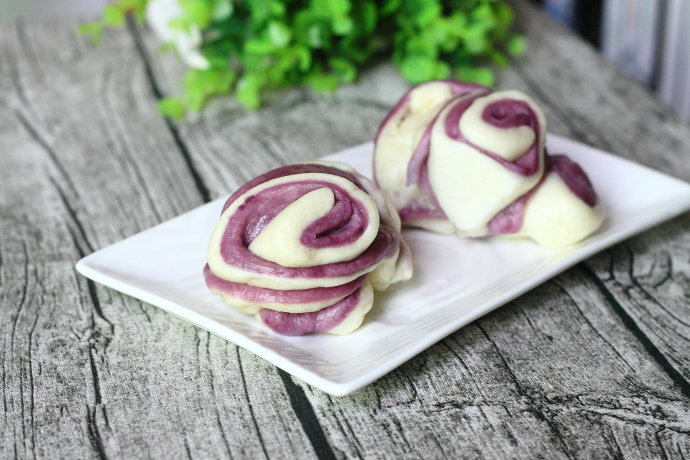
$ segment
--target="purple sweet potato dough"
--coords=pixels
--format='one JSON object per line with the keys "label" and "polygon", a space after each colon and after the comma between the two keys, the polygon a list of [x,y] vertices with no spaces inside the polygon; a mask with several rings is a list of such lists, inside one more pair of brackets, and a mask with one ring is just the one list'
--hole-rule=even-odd
{"label": "purple sweet potato dough", "polygon": [[[230,196],[223,209],[223,213],[230,213],[217,224],[209,248],[209,263],[203,269],[205,281],[211,291],[222,296],[226,302],[242,311],[259,311],[259,316],[268,327],[281,334],[294,335],[331,331],[356,309],[357,321],[351,321],[336,330],[339,334],[351,332],[371,306],[371,289],[384,289],[393,282],[409,279],[412,273],[410,254],[400,234],[400,222],[390,211],[391,207],[384,195],[366,178],[345,167],[341,169],[335,162],[332,166],[321,164],[299,164],[275,169],[250,181]],[[284,224],[299,226],[299,245],[307,251],[319,248],[336,248],[359,242],[366,232],[368,246],[363,251],[358,243],[356,252],[344,250],[337,262],[303,267],[286,267],[262,258],[250,251],[249,247],[266,226],[290,205],[308,193],[323,188],[331,189],[334,200],[326,214],[307,221],[305,215],[299,216],[297,221]],[[379,219],[372,219],[370,204],[355,196],[350,185],[345,186],[341,178],[368,194],[375,204]],[[212,272],[215,263],[229,265],[229,270]],[[280,183],[261,186],[269,180],[286,177]],[[267,306],[298,313],[286,313],[263,308]],[[361,296],[362,289],[366,289],[367,297]],[[314,313],[308,310],[325,306]],[[384,270],[375,270],[385,262]],[[340,279],[344,281],[339,285],[332,285]]]}
{"label": "purple sweet potato dough", "polygon": [[244,243],[247,247],[271,220],[286,207],[307,193],[322,187],[328,187],[333,191],[336,203],[329,213],[313,223],[304,231],[301,241],[307,246],[315,248],[338,246],[348,244],[357,239],[363,232],[368,224],[368,220],[362,204],[350,198],[346,191],[328,182],[312,181],[300,181],[280,185],[267,189],[257,194],[248,196],[232,218],[239,221],[228,225],[241,225],[245,227],[244,238]]}
{"label": "purple sweet potato dough", "polygon": [[511,171],[524,176],[530,176],[539,170],[540,160],[539,139],[543,128],[540,124],[537,116],[532,109],[526,102],[512,99],[503,99],[489,104],[485,109],[482,115],[483,120],[501,128],[511,128],[519,126],[529,126],[534,130],[535,139],[532,145],[519,157],[514,161],[509,161],[498,155],[468,141],[460,130],[459,121],[461,117],[477,97],[462,99],[447,112],[444,124],[446,135],[456,141],[465,143],[496,161]]}
{"label": "purple sweet potato dough", "polygon": [[[573,244],[594,232],[602,224],[604,214],[588,176],[578,165],[562,155],[548,156],[545,146],[546,122],[541,109],[527,96],[517,91],[496,92],[481,86],[453,85],[452,81],[443,80],[422,85],[446,84],[457,89],[446,91],[443,86],[434,86],[413,94],[421,85],[407,92],[388,114],[379,128],[375,140],[374,165],[375,180],[391,197],[403,224],[443,233],[457,233],[468,238],[488,235],[513,234],[531,238],[544,247],[555,248]],[[568,193],[550,180],[545,187],[545,177],[560,178],[567,187]],[[562,194],[561,200],[543,195],[550,192]],[[577,200],[587,205],[584,209]]]}
{"label": "purple sweet potato dough", "polygon": [[526,206],[529,199],[541,185],[546,177],[545,173],[538,183],[530,190],[518,198],[494,216],[487,224],[488,235],[512,234],[517,233],[521,230]]}
{"label": "purple sweet potato dough", "polygon": [[[311,224],[303,234],[301,240],[305,244],[321,247],[346,244],[356,239],[363,231],[367,223],[366,213],[363,209],[363,205],[349,196],[346,191],[329,182],[308,180],[278,185],[267,189],[247,198],[227,223],[220,247],[221,256],[227,264],[240,267],[245,271],[290,278],[337,277],[353,275],[375,264],[394,253],[400,245],[400,233],[382,221],[376,238],[366,251],[353,260],[310,267],[284,267],[256,256],[247,249],[253,239],[270,220],[289,204],[305,194],[318,188],[327,187],[333,191],[339,205],[334,207],[327,215]],[[353,219],[344,224],[342,219],[349,206]],[[323,235],[330,224],[335,225],[333,234]]]}
{"label": "purple sweet potato dough", "polygon": [[[511,162],[468,141],[463,135],[459,127],[460,118],[477,98],[485,96],[491,91],[486,88],[478,87],[472,92],[463,93],[445,103],[427,126],[424,131],[408,165],[407,172],[407,185],[417,184],[431,205],[431,207],[413,203],[400,210],[401,219],[405,221],[422,218],[441,219],[446,218],[429,183],[426,167],[430,150],[431,131],[441,113],[449,106],[453,105],[446,115],[444,122],[445,132],[451,139],[468,144],[480,152],[500,163],[505,167],[519,174],[527,176],[535,173],[539,167],[539,151],[538,140],[540,128],[537,116],[526,102],[513,99],[506,99],[493,102],[483,110],[482,119],[489,124],[502,128],[510,128],[527,125],[535,131],[536,136],[534,144],[516,160]],[[507,225],[508,211],[493,224],[494,230]],[[516,221],[511,225],[504,228],[511,228],[522,224]],[[509,216],[515,216],[516,210],[512,210]]]}
{"label": "purple sweet potato dough", "polygon": [[[407,174],[407,185],[411,185],[419,182],[426,163],[430,143],[431,129],[439,114],[439,110],[432,120],[427,124],[408,165]],[[418,202],[411,203],[403,209],[399,210],[402,221],[421,218],[446,219],[445,214],[441,211],[435,198],[428,187],[425,192],[430,202],[429,204]],[[486,93],[491,90],[483,86],[448,79],[435,81],[449,85],[453,97],[460,97],[475,92]],[[423,83],[413,87],[405,93],[380,124],[373,142],[376,144],[382,131],[392,118],[402,110],[407,110],[412,91],[427,83]],[[373,167],[376,172],[376,155],[373,159]],[[375,176],[374,181],[379,185]],[[443,107],[451,101],[449,100]]]}
{"label": "purple sweet potato dough", "polygon": [[345,178],[353,183],[360,189],[365,190],[359,180],[355,175],[343,170],[331,166],[309,163],[284,166],[271,170],[253,179],[246,183],[231,195],[225,203],[222,210],[223,211],[239,197],[253,188],[265,182],[281,177],[298,174],[311,173],[317,173],[330,174]]}
{"label": "purple sweet potato dough", "polygon": [[522,126],[529,126],[536,129],[535,122],[536,116],[528,104],[522,101],[511,99],[504,99],[490,104],[483,110],[482,119],[487,123],[500,128],[512,128]]}
{"label": "purple sweet potato dough", "polygon": [[211,272],[207,264],[203,272],[207,286],[212,290],[244,300],[248,302],[293,304],[308,303],[346,297],[362,287],[365,279],[364,275],[348,283],[333,287],[296,290],[277,290],[246,285],[246,284],[232,282],[218,277]]}
{"label": "purple sweet potato dough", "polygon": [[[425,176],[425,168],[430,144],[431,130],[442,108],[441,107],[426,126],[408,164],[406,181],[408,186],[418,184],[424,196],[419,198],[413,199],[402,208],[398,210],[403,221],[418,219],[446,219],[445,214],[441,210],[435,197],[429,186]],[[472,93],[486,94],[491,90],[483,86],[465,83],[453,80],[439,80],[432,83],[442,83],[449,87],[452,98],[443,105],[443,108],[454,99]],[[378,143],[381,132],[392,121],[393,117],[403,112],[402,119],[406,118],[411,95],[414,91],[428,82],[415,86],[405,93],[394,107],[387,115],[379,126],[374,142]],[[376,156],[374,156],[374,171],[376,171]],[[375,175],[374,180],[380,185]]]}
{"label": "purple sweet potato dough", "polygon": [[581,200],[591,207],[595,207],[598,201],[596,193],[587,175],[578,164],[569,159],[566,155],[561,154],[557,154],[550,157],[549,169],[558,174],[571,191]]}
{"label": "purple sweet potato dough", "polygon": [[353,309],[357,306],[361,290],[359,289],[352,294],[333,305],[318,311],[306,313],[290,313],[280,312],[268,309],[262,309],[259,314],[263,322],[274,331],[283,335],[294,336],[322,332],[328,332],[343,321]]}
{"label": "purple sweet potato dough", "polygon": [[331,247],[343,246],[351,243],[360,237],[366,229],[368,224],[368,217],[364,211],[362,206],[356,206],[348,199],[336,192],[335,197],[336,201],[332,209],[329,213],[315,221],[304,230],[300,241],[306,246],[314,248]]}
{"label": "purple sweet potato dough", "polygon": [[[402,96],[398,102],[389,112],[380,124],[374,139],[375,144],[378,139],[380,134],[383,129],[393,116],[394,116],[401,110],[405,110],[408,103],[412,92],[419,87],[429,83],[422,83],[412,87]],[[470,93],[474,91],[490,91],[487,87],[475,84],[461,82],[456,80],[446,79],[434,81],[446,84],[450,87],[453,96],[458,96]]]}
{"label": "purple sweet potato dough", "polygon": [[404,222],[416,219],[446,219],[447,217],[440,208],[437,203],[432,203],[432,207],[426,204],[413,200],[408,203],[404,208],[400,209],[399,214],[402,221]]}
{"label": "purple sweet potato dough", "polygon": [[428,158],[431,140],[431,131],[440,113],[451,103],[456,99],[451,99],[444,103],[436,114],[426,126],[418,144],[417,145],[408,165],[407,172],[407,180],[406,185],[411,185],[419,182],[420,178],[425,170],[426,163]]}
{"label": "purple sweet potato dough", "polygon": [[528,200],[531,195],[530,191],[510,204],[491,219],[487,224],[488,234],[492,235],[507,234],[513,234],[519,232],[522,227],[525,208]]}
{"label": "purple sweet potato dough", "polygon": [[555,173],[559,176],[575,196],[592,208],[596,206],[598,200],[593,187],[588,177],[582,168],[563,154],[547,155],[545,171],[543,176],[536,186],[517,199],[493,217],[488,224],[488,231],[489,235],[510,234],[519,232],[522,226],[526,206],[530,198],[543,183],[550,173]]}

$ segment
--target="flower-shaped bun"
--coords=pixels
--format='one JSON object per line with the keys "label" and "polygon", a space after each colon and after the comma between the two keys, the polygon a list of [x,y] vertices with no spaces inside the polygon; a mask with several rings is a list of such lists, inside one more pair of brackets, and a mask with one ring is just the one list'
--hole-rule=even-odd
{"label": "flower-shaped bun", "polygon": [[[517,91],[490,92],[489,88],[470,86],[454,94],[449,88],[459,88],[447,81],[425,83],[412,89],[391,112],[381,125],[377,138],[374,163],[375,179],[384,191],[391,194],[404,224],[446,233],[456,232],[463,236],[509,235],[530,237],[545,247],[561,247],[575,243],[595,231],[603,220],[603,212],[589,180],[580,167],[563,156],[550,157],[545,150],[546,120],[539,106],[526,95]],[[396,115],[401,107],[410,106],[415,96],[428,102],[416,102],[423,110],[407,109],[402,117]]]}
{"label": "flower-shaped bun", "polygon": [[415,86],[403,96],[386,117],[379,128],[375,138],[374,175],[377,185],[388,194],[399,213],[404,224],[415,224],[433,230],[450,233],[454,229],[438,206],[434,196],[423,190],[425,184],[415,180],[408,180],[408,171],[413,158],[427,157],[432,127],[441,109],[452,99],[474,93],[487,93],[488,89],[481,86],[449,80],[439,80]]}
{"label": "flower-shaped bun", "polygon": [[313,332],[348,333],[359,327],[373,303],[373,291],[387,288],[392,283],[410,278],[412,273],[410,253],[400,234],[400,220],[394,208],[374,184],[344,164],[328,163],[312,163],[287,166],[270,171],[250,181],[233,194],[227,201],[210,239],[207,265],[204,270],[207,285],[211,291],[220,295],[228,304],[245,313],[253,314],[274,331],[288,335],[299,335]]}

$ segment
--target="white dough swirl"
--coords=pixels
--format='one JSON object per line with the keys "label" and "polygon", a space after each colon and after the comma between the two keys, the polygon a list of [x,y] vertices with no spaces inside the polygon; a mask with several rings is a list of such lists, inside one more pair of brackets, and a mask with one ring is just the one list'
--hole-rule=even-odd
{"label": "white dough swirl", "polygon": [[[419,85],[406,94],[384,120],[377,134],[374,163],[375,179],[385,192],[391,195],[404,224],[444,233],[455,232],[463,236],[508,235],[530,237],[545,247],[561,247],[575,243],[595,231],[603,222],[603,210],[584,171],[566,157],[548,155],[545,146],[546,120],[540,107],[528,96],[518,91],[491,92],[489,88],[473,87],[453,94],[449,89],[453,83],[446,80]],[[426,104],[418,99],[428,97]]]}
{"label": "white dough swirl", "polygon": [[271,171],[248,182],[229,198],[211,235],[208,250],[208,262],[204,273],[209,289],[223,298],[230,305],[245,313],[255,314],[259,320],[277,332],[290,335],[322,332],[343,333],[358,326],[369,309],[373,298],[368,291],[384,289],[394,282],[408,279],[411,275],[411,256],[400,234],[400,221],[394,208],[372,182],[345,165],[332,163],[313,163],[288,166]]}

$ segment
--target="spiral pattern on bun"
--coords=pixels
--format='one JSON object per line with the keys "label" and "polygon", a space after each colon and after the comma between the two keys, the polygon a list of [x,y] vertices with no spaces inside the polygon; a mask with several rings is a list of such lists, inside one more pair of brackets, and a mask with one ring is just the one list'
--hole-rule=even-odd
{"label": "spiral pattern on bun", "polygon": [[[549,157],[545,148],[546,121],[540,107],[526,95],[517,91],[493,92],[487,88],[472,85],[454,92],[449,88],[459,88],[463,84],[440,81],[419,85],[406,94],[381,125],[376,141],[374,168],[376,180],[383,190],[392,195],[404,224],[444,233],[456,232],[469,237],[505,234],[530,237],[546,247],[559,247],[573,244],[596,230],[603,220],[603,213],[586,174],[565,156]],[[415,104],[422,110],[404,109],[415,98],[424,100]]]}
{"label": "spiral pattern on bun", "polygon": [[409,251],[400,234],[400,220],[392,205],[374,184],[344,164],[323,162],[280,167],[250,181],[230,196],[211,235],[208,252],[208,263],[204,270],[207,285],[211,291],[218,294],[230,305],[243,312],[256,315],[259,320],[278,333],[289,335],[298,335],[315,332],[348,333],[357,328],[373,304],[373,291],[387,288],[391,283],[411,278],[411,260]]}
{"label": "spiral pattern on bun", "polygon": [[408,165],[413,164],[413,158],[426,157],[430,142],[431,130],[441,109],[452,99],[474,93],[483,94],[489,90],[482,86],[449,80],[439,80],[415,86],[403,96],[382,122],[375,137],[374,176],[377,185],[388,194],[399,213],[403,222],[409,225],[416,223],[425,228],[448,233],[453,231],[453,226],[448,221],[433,195],[424,190],[424,184],[415,180],[408,180]]}

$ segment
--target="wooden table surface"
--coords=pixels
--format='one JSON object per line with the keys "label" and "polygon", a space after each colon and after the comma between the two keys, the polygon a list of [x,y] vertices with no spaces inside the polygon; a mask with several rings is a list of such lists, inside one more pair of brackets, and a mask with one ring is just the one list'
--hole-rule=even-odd
{"label": "wooden table surface", "polygon": [[[317,95],[303,88],[272,94],[263,110],[248,113],[230,98],[213,102],[204,113],[173,124],[157,114],[156,99],[173,92],[183,69],[172,55],[158,55],[155,37],[139,27],[106,33],[99,49],[74,33],[76,21],[32,21],[4,24],[0,29],[0,366],[2,410],[0,414],[0,457],[99,458],[263,458],[414,458],[467,457],[690,458],[690,215],[686,214],[605,251],[451,335],[371,385],[347,397],[335,398],[311,387],[256,356],[160,310],[85,279],[73,270],[78,258],[233,191],[250,178],[274,166],[312,159],[371,139],[382,117],[407,87],[391,66],[383,64],[366,71],[357,84],[341,88],[335,95]],[[530,40],[527,54],[499,73],[498,88],[516,88],[532,95],[547,112],[549,130],[618,154],[685,180],[690,180],[690,127],[641,87],[620,75],[589,46],[524,3],[517,3],[521,23]]]}

